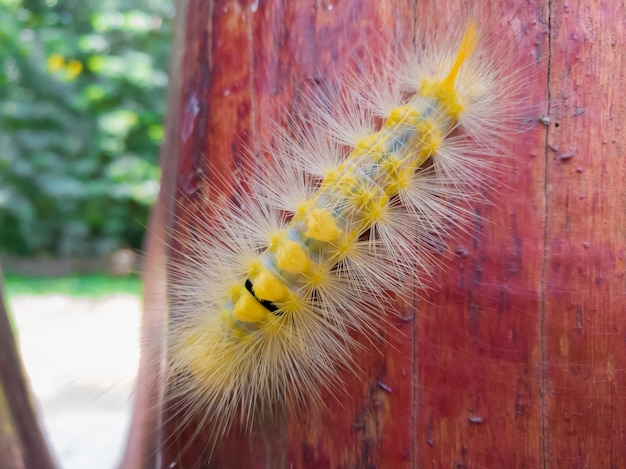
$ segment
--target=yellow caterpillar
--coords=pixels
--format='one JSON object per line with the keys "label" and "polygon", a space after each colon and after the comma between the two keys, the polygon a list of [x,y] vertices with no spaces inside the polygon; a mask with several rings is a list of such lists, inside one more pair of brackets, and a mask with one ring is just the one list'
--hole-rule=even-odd
{"label": "yellow caterpillar", "polygon": [[195,411],[202,412],[218,434],[225,432],[235,420],[248,428],[256,416],[286,406],[290,407],[316,393],[320,386],[336,382],[338,368],[353,366],[353,333],[367,334],[384,319],[390,306],[388,292],[401,290],[406,281],[430,263],[429,244],[451,226],[462,225],[467,217],[466,201],[476,196],[476,183],[483,179],[488,157],[496,152],[494,144],[502,109],[491,105],[508,92],[497,67],[475,58],[479,40],[475,25],[468,26],[454,49],[440,48],[403,62],[406,73],[386,75],[387,89],[360,98],[358,115],[331,116],[320,106],[314,106],[324,127],[335,129],[338,122],[351,122],[350,129],[328,136],[303,125],[298,138],[282,137],[271,166],[263,167],[260,176],[251,179],[252,195],[241,192],[240,203],[218,209],[211,238],[194,240],[191,253],[172,265],[172,310],[169,341],[169,362],[173,396],[181,395]]}

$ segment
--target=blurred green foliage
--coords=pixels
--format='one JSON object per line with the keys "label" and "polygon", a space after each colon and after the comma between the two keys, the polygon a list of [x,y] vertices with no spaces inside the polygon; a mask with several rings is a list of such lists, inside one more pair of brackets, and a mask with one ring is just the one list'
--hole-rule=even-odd
{"label": "blurred green foliage", "polygon": [[4,288],[8,298],[27,295],[34,295],[38,296],[56,294],[78,297],[100,298],[109,296],[113,294],[129,294],[140,297],[142,291],[141,278],[137,275],[131,275],[120,277],[111,277],[104,275],[77,275],[57,278],[43,277],[15,276],[7,275],[4,281]]}
{"label": "blurred green foliage", "polygon": [[139,248],[148,212],[158,190],[158,148],[162,140],[168,65],[171,43],[172,0],[0,0],[0,253],[23,255],[88,256],[106,254],[120,247]]}

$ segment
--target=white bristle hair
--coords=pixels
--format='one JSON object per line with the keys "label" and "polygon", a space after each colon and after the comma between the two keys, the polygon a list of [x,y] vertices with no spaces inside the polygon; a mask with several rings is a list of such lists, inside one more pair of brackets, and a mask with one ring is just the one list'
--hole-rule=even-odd
{"label": "white bristle hair", "polygon": [[[202,221],[170,265],[170,316],[168,354],[170,397],[211,425],[216,438],[225,434],[234,423],[250,430],[257,418],[296,408],[306,400],[318,401],[321,386],[340,388],[339,369],[358,369],[354,352],[368,342],[393,309],[393,302],[407,290],[407,279],[419,283],[438,262],[436,250],[455,230],[466,230],[474,215],[470,205],[483,197],[481,187],[493,177],[494,160],[503,155],[497,140],[510,131],[511,99],[518,79],[510,80],[487,48],[477,41],[473,24],[457,35],[437,39],[431,47],[388,59],[375,82],[353,74],[343,80],[347,87],[335,98],[302,96],[306,112],[289,120],[287,130],[275,124],[271,159],[250,157],[243,169],[244,175],[232,183],[232,199],[212,209],[210,219]],[[321,234],[311,234],[314,215],[328,220]],[[288,267],[281,267],[277,252],[284,247],[293,256]],[[258,277],[270,278],[266,293],[257,293]],[[376,147],[371,138],[384,131],[379,142],[386,150]],[[401,177],[391,172],[412,168]],[[368,212],[372,199],[381,203]],[[413,160],[424,160],[413,168]],[[397,169],[381,169],[386,164]]]}

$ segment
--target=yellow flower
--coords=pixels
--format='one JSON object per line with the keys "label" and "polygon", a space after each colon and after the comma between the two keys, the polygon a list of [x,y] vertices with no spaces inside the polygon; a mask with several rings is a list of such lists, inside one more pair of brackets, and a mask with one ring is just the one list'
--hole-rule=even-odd
{"label": "yellow flower", "polygon": [[65,64],[65,60],[63,56],[58,54],[53,54],[48,58],[47,63],[47,68],[50,73],[53,73],[63,68]]}
{"label": "yellow flower", "polygon": [[83,67],[82,63],[77,60],[73,59],[67,63],[65,76],[67,80],[72,80],[82,72]]}

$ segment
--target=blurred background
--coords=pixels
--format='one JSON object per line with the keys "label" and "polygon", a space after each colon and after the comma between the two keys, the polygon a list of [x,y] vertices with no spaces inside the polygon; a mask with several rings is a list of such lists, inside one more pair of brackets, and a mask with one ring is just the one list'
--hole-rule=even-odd
{"label": "blurred background", "polygon": [[140,253],[148,214],[159,188],[158,150],[164,135],[163,127],[174,0],[0,0],[0,257],[13,325],[46,431],[61,468],[113,468],[123,450],[132,399],[132,386],[137,364],[140,286]]}

